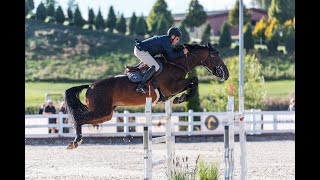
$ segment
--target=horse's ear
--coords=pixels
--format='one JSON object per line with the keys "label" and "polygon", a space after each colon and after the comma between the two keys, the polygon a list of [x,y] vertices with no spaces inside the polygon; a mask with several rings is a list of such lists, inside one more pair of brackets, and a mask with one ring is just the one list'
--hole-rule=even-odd
{"label": "horse's ear", "polygon": [[212,47],[211,43],[208,42],[208,47],[212,48],[210,47]]}

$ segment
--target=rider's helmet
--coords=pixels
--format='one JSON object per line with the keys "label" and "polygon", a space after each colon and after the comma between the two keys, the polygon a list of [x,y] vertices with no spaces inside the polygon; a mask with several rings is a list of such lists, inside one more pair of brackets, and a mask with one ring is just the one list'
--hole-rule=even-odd
{"label": "rider's helmet", "polygon": [[177,27],[172,27],[168,29],[167,33],[169,36],[174,35],[178,37],[181,37],[182,35],[182,34],[181,30]]}

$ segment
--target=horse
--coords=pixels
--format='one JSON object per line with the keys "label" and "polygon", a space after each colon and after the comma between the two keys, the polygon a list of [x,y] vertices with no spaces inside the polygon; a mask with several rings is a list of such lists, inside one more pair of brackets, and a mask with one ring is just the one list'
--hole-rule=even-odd
{"label": "horse", "polygon": [[[98,80],[89,85],[89,84],[71,87],[65,91],[65,104],[69,114],[73,120],[74,126],[76,130],[76,136],[74,140],[68,144],[67,149],[73,149],[78,147],[82,141],[82,125],[87,124],[91,124],[95,125],[101,123],[111,120],[114,109],[118,106],[131,106],[144,105],[147,94],[136,92],[137,83],[131,82],[126,75],[117,75]],[[194,77],[186,78],[186,75],[192,71],[196,66],[203,66],[213,75],[217,77],[221,81],[227,80],[229,76],[229,72],[227,67],[221,58],[218,51],[209,42],[207,45],[191,44],[178,45],[176,49],[186,47],[189,51],[187,54],[171,60],[164,58],[165,61],[161,63],[163,65],[160,73],[154,75],[148,83],[152,81],[157,84],[162,96],[162,101],[167,100],[184,91],[188,90],[188,94],[184,93],[179,97],[175,97],[173,101],[174,104],[183,103],[193,97],[198,89],[198,78]],[[85,104],[81,103],[79,96],[83,89],[87,89],[85,96]],[[149,96],[151,96],[154,104],[158,96],[156,92],[149,89]]]}

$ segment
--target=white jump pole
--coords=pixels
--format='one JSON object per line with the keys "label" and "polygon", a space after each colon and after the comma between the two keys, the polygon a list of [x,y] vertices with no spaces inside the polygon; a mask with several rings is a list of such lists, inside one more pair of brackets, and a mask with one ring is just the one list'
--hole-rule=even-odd
{"label": "white jump pole", "polygon": [[[155,166],[162,164],[167,164],[167,171],[166,173],[169,178],[171,177],[173,172],[174,172],[173,160],[175,156],[174,144],[175,142],[174,130],[173,125],[171,119],[171,112],[172,112],[169,100],[165,102],[165,114],[164,118],[166,121],[166,132],[165,136],[158,137],[156,138],[152,138],[152,121],[153,117],[152,112],[152,98],[147,96],[146,101],[145,112],[146,120],[146,124],[144,127],[143,139],[144,149],[144,180],[152,180],[152,168]],[[167,154],[167,156],[163,159],[153,161],[152,158],[152,144],[163,143],[161,142],[166,142]]]}

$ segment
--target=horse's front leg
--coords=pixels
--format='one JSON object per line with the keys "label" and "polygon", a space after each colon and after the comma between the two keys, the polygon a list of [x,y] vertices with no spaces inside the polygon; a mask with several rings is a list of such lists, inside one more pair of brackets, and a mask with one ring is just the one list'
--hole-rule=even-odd
{"label": "horse's front leg", "polygon": [[183,87],[183,89],[178,92],[182,92],[186,90],[190,90],[189,91],[187,94],[183,93],[180,97],[176,97],[173,101],[174,104],[178,104],[189,100],[190,99],[195,95],[197,90],[198,90],[198,82],[199,82],[197,77],[191,77],[177,83],[177,87]]}
{"label": "horse's front leg", "polygon": [[82,140],[82,124],[77,123],[75,124],[76,128],[76,136],[74,140],[75,141],[70,142],[67,148],[68,149],[74,149],[76,148],[81,144]]}

